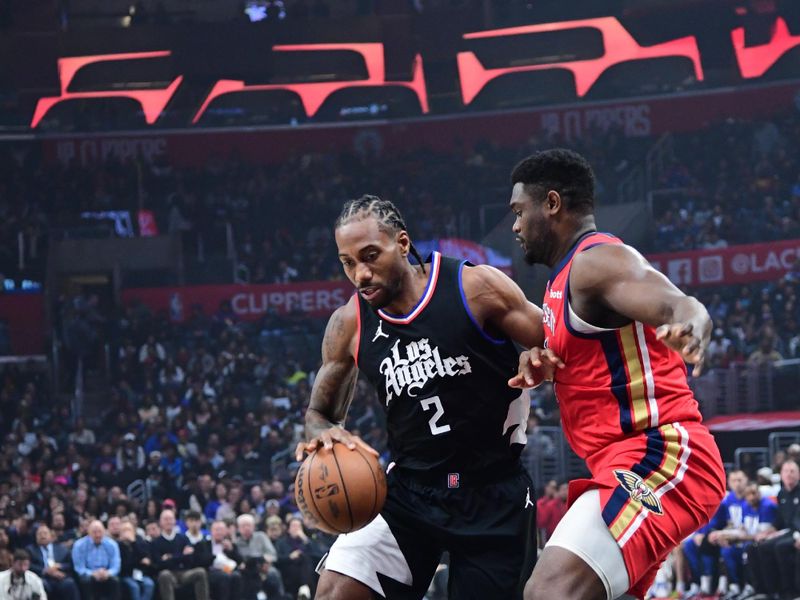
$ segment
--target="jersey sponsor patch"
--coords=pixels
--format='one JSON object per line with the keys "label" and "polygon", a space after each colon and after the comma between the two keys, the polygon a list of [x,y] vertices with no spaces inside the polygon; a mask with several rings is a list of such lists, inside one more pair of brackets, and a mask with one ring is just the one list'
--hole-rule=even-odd
{"label": "jersey sponsor patch", "polygon": [[644,481],[640,476],[630,471],[624,470],[614,470],[614,474],[620,484],[629,494],[631,499],[641,503],[644,507],[657,515],[663,515],[663,509],[660,499],[655,495],[653,491]]}
{"label": "jersey sponsor patch", "polygon": [[397,395],[401,395],[405,391],[410,397],[415,397],[417,392],[433,379],[466,375],[472,372],[468,357],[463,355],[455,357],[442,357],[437,346],[431,346],[427,338],[409,342],[404,349],[404,356],[401,356],[400,339],[391,347],[391,355],[384,358],[379,367],[379,372],[384,375],[386,390],[386,405]]}

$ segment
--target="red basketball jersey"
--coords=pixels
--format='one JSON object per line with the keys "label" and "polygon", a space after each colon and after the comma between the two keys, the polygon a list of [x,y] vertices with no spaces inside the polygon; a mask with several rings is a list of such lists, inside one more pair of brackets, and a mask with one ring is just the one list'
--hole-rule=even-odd
{"label": "red basketball jersey", "polygon": [[674,422],[700,422],[701,418],[697,403],[687,383],[685,365],[681,355],[656,339],[655,328],[637,321],[617,329],[603,329],[584,322],[572,311],[569,301],[569,278],[572,262],[577,254],[600,244],[622,244],[621,240],[608,234],[591,232],[582,237],[552,272],[545,294],[543,305],[546,345],[562,358],[566,368],[556,370],[554,385],[565,433],[572,447],[587,463],[593,474],[615,442],[640,432]]}

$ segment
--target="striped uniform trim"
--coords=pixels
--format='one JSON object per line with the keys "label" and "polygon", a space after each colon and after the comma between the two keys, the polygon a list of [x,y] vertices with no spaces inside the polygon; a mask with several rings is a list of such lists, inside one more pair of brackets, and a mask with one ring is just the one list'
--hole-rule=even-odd
{"label": "striped uniform trim", "polygon": [[611,392],[617,400],[620,416],[620,428],[626,433],[645,430],[659,426],[658,406],[655,396],[655,386],[644,326],[639,322],[635,322],[601,337],[601,344],[611,378]]}
{"label": "striped uniform trim", "polygon": [[629,401],[626,389],[627,387],[627,375],[622,355],[619,350],[619,345],[616,332],[613,332],[609,335],[603,335],[600,339],[602,349],[604,353],[611,378],[611,392],[617,400],[620,416],[620,426],[623,432],[628,433],[633,432],[633,427]]}
{"label": "striped uniform trim", "polygon": [[[659,500],[666,493],[673,489],[682,481],[688,466],[688,460],[691,453],[688,431],[678,422],[647,431],[647,449],[642,460],[630,469],[640,476]],[[651,512],[643,507],[640,501],[632,499],[629,492],[619,484],[602,511],[604,520],[621,548],[628,542]]]}
{"label": "striped uniform trim", "polygon": [[417,304],[408,314],[399,316],[388,314],[380,308],[377,312],[380,317],[390,323],[397,325],[405,325],[411,323],[424,309],[428,304],[433,296],[436,286],[439,274],[441,261],[441,256],[439,252],[434,252],[432,258],[431,275],[429,279],[424,292]]}
{"label": "striped uniform trim", "polygon": [[649,427],[657,427],[659,424],[659,415],[658,404],[655,397],[655,388],[654,379],[644,327],[641,322],[636,322],[636,336],[645,379],[647,394],[647,400],[650,414]]}

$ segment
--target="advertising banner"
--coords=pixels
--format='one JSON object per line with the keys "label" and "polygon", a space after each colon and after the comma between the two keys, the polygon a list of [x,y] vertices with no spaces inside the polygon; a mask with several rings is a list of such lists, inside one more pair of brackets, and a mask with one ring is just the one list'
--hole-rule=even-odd
{"label": "advertising banner", "polygon": [[214,285],[158,288],[135,288],[122,291],[122,301],[127,305],[139,301],[155,311],[167,310],[172,321],[181,322],[190,316],[192,306],[199,305],[207,316],[217,312],[223,302],[229,302],[235,314],[243,320],[257,320],[272,312],[283,315],[298,312],[317,317],[329,316],[336,308],[346,303],[355,290],[350,281],[322,281],[285,284],[253,285]]}
{"label": "advertising banner", "polygon": [[680,286],[704,286],[738,284],[779,279],[794,270],[800,277],[800,240],[783,241],[733,246],[724,248],[651,255],[647,257],[653,266],[667,275],[672,282]]}

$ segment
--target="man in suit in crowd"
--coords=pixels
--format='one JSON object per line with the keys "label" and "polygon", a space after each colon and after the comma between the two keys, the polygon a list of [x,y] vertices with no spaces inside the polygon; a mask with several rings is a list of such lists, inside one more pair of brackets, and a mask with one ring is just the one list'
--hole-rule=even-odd
{"label": "man in suit in crowd", "polygon": [[48,596],[52,600],[80,600],[78,587],[71,574],[71,561],[70,550],[64,545],[56,542],[53,533],[47,525],[42,524],[38,528],[35,535],[36,543],[26,548],[31,557],[30,569],[41,578]]}

